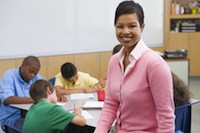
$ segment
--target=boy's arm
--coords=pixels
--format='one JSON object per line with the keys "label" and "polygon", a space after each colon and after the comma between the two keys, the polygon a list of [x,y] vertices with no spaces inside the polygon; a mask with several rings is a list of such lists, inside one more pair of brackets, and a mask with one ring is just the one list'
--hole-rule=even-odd
{"label": "boy's arm", "polygon": [[64,95],[60,94],[57,90],[56,92],[57,96],[57,102],[66,102],[67,100],[67,99]]}
{"label": "boy's arm", "polygon": [[56,89],[58,93],[63,94],[61,95],[66,95],[76,93],[92,93],[102,88],[100,84],[101,83],[98,83],[96,84],[92,87],[85,88],[79,89],[74,89],[76,88],[70,89],[66,89],[60,86],[55,86]]}
{"label": "boy's arm", "polygon": [[66,89],[58,85],[59,86],[55,86],[56,89],[58,93],[63,94],[61,95],[66,95],[74,93],[85,93],[85,89]]}
{"label": "boy's arm", "polygon": [[105,88],[106,84],[107,77],[107,73],[104,73],[99,80],[99,82],[102,88]]}
{"label": "boy's arm", "polygon": [[93,86],[89,88],[85,88],[84,90],[86,90],[83,92],[87,93],[91,93],[96,91],[102,89],[102,87],[99,81],[98,83],[97,83]]}
{"label": "boy's arm", "polygon": [[32,98],[27,98],[15,96],[11,96],[7,98],[2,102],[6,105],[13,104],[19,104],[32,103],[34,102]]}
{"label": "boy's arm", "polygon": [[72,119],[71,123],[76,124],[74,125],[85,126],[86,124],[86,119],[82,116],[80,108],[74,108],[74,112],[73,113],[77,115]]}

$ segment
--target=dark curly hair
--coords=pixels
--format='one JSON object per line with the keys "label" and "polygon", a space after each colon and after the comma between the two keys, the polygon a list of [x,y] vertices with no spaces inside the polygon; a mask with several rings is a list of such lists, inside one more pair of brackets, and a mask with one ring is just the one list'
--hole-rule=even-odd
{"label": "dark curly hair", "polygon": [[190,102],[190,97],[191,93],[190,93],[189,89],[181,79],[176,75],[172,72],[173,83],[173,87],[174,99],[175,106],[180,106],[185,104],[189,104]]}

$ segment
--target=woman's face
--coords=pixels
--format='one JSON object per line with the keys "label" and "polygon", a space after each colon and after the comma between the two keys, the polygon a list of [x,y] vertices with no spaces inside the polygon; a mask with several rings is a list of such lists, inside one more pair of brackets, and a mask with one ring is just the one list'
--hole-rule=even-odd
{"label": "woman's face", "polygon": [[144,24],[140,26],[137,15],[135,14],[137,13],[132,13],[130,14],[124,14],[120,16],[116,22],[116,36],[119,42],[126,48],[134,47],[140,39],[141,35],[142,32],[144,28]]}

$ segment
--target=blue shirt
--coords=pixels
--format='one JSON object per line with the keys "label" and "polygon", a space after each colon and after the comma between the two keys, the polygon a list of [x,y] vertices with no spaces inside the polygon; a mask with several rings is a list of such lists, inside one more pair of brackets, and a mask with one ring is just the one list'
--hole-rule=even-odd
{"label": "blue shirt", "polygon": [[11,96],[26,97],[30,97],[29,91],[31,84],[35,82],[36,80],[43,79],[43,77],[42,76],[38,74],[32,79],[28,82],[28,83],[23,80],[20,75],[19,68],[13,68],[15,69],[11,69],[5,72],[1,80],[0,81],[0,102],[1,100],[0,107],[0,122],[3,129],[5,124],[12,125],[12,126],[15,124],[16,120],[20,118],[21,117],[20,110],[12,107],[8,105],[5,105],[3,104],[4,100]]}

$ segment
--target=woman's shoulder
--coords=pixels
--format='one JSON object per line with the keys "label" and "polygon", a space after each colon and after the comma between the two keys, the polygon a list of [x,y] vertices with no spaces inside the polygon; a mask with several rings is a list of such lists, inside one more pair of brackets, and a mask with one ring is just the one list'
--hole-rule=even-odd
{"label": "woman's shoulder", "polygon": [[153,50],[149,48],[143,55],[143,57],[148,58],[152,60],[159,61],[164,61],[164,59],[157,53]]}
{"label": "woman's shoulder", "polygon": [[146,64],[154,66],[152,65],[159,65],[157,64],[162,65],[166,65],[166,62],[161,56],[151,49],[149,49],[144,53],[143,54],[140,58],[139,61],[143,63],[141,64]]}
{"label": "woman's shoulder", "polygon": [[166,61],[159,55],[154,51],[150,49],[146,51],[143,55],[140,60],[140,64],[145,67],[146,65],[147,70],[150,72],[158,72],[158,73],[162,71],[163,72],[168,72],[169,74],[170,70],[169,66],[168,66]]}
{"label": "woman's shoulder", "polygon": [[118,54],[113,54],[115,55],[112,55],[109,62],[113,63],[114,62],[119,62],[119,58]]}

